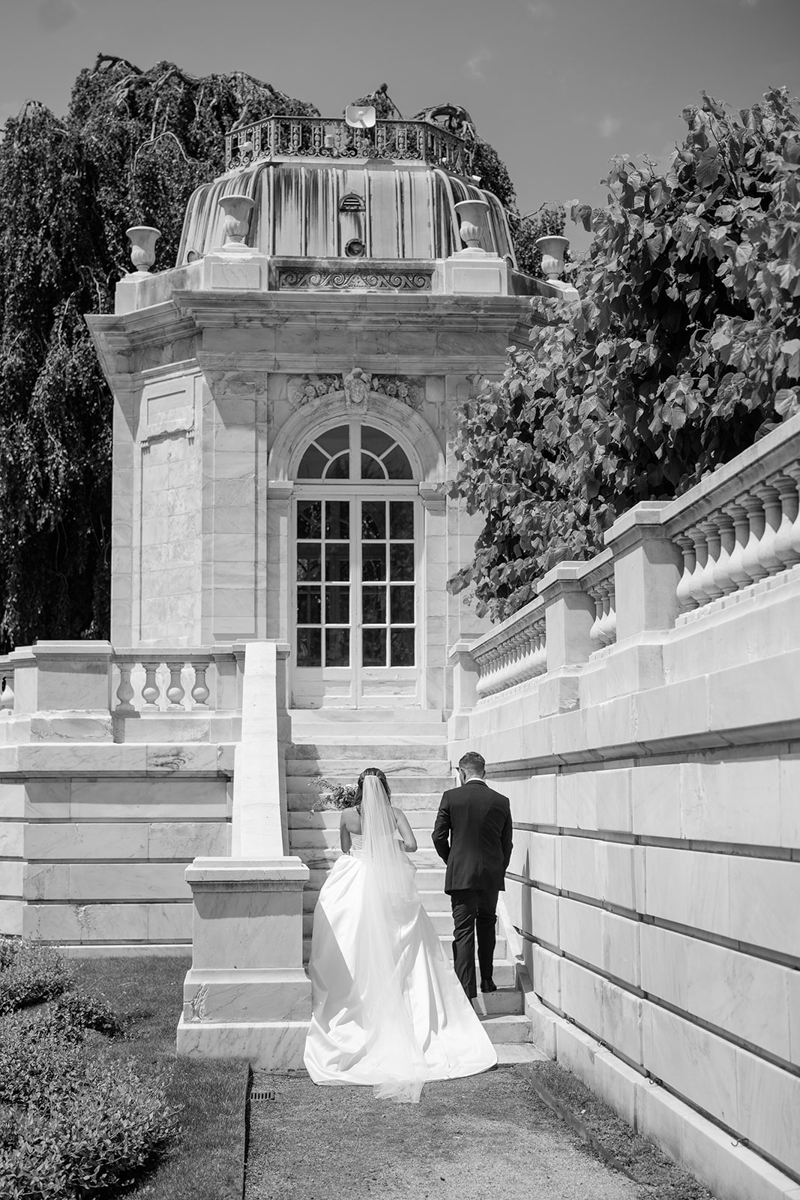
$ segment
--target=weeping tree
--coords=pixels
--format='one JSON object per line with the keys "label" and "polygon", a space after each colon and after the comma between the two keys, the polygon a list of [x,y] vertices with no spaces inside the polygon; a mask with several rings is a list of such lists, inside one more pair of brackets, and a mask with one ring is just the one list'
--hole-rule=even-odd
{"label": "weeping tree", "polygon": [[111,463],[111,398],[88,335],[83,314],[112,310],[115,282],[131,267],[124,229],[133,224],[155,225],[162,231],[155,270],[174,265],[185,205],[193,188],[223,172],[224,135],[232,125],[280,113],[316,115],[318,110],[244,74],[195,78],[166,62],[144,72],[123,59],[102,56],[76,80],[67,116],[59,119],[41,105],[31,104],[7,123],[0,147],[0,650],[40,638],[104,637],[108,632]]}
{"label": "weeping tree", "polygon": [[530,345],[511,351],[502,381],[490,384],[463,414],[455,448],[459,471],[451,493],[487,519],[472,562],[449,583],[454,592],[473,584],[479,610],[501,619],[534,597],[533,582],[561,559],[587,557],[602,547],[603,533],[620,513],[642,499],[672,499],[800,409],[800,113],[785,89],[773,89],[751,108],[734,115],[704,93],[702,104],[684,110],[688,131],[666,171],[623,157],[613,160],[608,178],[608,205],[596,210],[576,205],[572,215],[594,231],[592,246],[571,277],[583,300],[577,312],[552,301],[535,301]]}

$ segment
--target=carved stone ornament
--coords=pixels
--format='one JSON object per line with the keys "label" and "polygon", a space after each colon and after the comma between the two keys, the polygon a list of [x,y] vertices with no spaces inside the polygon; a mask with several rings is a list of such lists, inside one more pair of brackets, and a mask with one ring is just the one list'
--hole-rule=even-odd
{"label": "carved stone ornament", "polygon": [[300,376],[290,376],[287,382],[287,389],[288,399],[294,408],[298,408],[314,402],[331,393],[343,391],[342,376],[334,374],[319,375],[315,374],[305,374]]}
{"label": "carved stone ornament", "polygon": [[371,387],[371,375],[365,372],[359,367],[354,367],[348,374],[343,376],[343,382],[347,409],[366,410],[368,404]]}
{"label": "carved stone ornament", "polygon": [[414,410],[419,410],[423,405],[425,398],[425,382],[423,378],[416,378],[400,375],[381,375],[372,377],[371,386],[371,392],[399,400]]}

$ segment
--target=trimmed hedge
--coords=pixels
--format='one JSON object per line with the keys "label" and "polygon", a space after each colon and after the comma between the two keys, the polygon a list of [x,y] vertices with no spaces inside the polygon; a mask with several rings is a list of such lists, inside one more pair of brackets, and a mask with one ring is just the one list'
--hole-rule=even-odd
{"label": "trimmed hedge", "polygon": [[[67,963],[56,952],[31,943],[17,943],[12,949],[0,942],[0,991],[6,1011],[0,1018],[0,1195],[6,1200],[85,1200],[116,1195],[120,1188],[135,1181],[175,1136],[178,1123],[165,1095],[171,1067],[148,1068],[146,1077],[132,1060],[111,1055],[101,1034],[118,1035],[124,1027],[106,1000],[79,989],[68,990],[74,980]],[[13,1006],[19,1010],[56,997],[36,1011],[8,1011]]]}

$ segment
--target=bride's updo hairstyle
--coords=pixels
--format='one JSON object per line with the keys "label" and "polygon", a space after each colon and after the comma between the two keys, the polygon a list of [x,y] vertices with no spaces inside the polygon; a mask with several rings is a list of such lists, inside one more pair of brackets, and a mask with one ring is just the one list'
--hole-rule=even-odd
{"label": "bride's updo hairstyle", "polygon": [[373,776],[377,777],[386,792],[387,798],[391,798],[391,791],[385,775],[383,771],[374,767],[368,767],[360,775],[357,782],[356,805],[360,805],[363,797],[363,789],[364,779],[368,776]]}

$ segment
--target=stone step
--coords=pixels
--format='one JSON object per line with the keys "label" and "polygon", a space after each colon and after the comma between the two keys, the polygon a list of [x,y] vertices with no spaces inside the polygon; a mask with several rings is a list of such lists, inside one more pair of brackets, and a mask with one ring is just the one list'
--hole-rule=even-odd
{"label": "stone step", "polygon": [[531,1041],[531,1025],[529,1020],[525,1015],[494,1015],[481,1017],[481,1023],[488,1035],[491,1042],[496,1045],[501,1045],[527,1043]]}
{"label": "stone step", "polygon": [[449,760],[441,757],[426,759],[411,759],[399,754],[394,757],[381,760],[370,759],[368,764],[354,763],[354,759],[342,757],[300,758],[286,756],[286,773],[288,777],[321,776],[346,782],[357,779],[360,772],[356,767],[366,765],[374,766],[383,771],[391,787],[396,777],[413,777],[425,782],[428,777],[443,778],[451,779]]}
{"label": "stone step", "polygon": [[[288,827],[290,831],[305,829],[339,829],[341,815],[341,811],[337,809],[323,809],[312,812],[308,810],[299,811],[293,810],[288,812]],[[430,833],[435,821],[436,811],[432,809],[414,810],[403,806],[403,810],[414,832],[423,831]]]}
{"label": "stone step", "polygon": [[[439,891],[443,893],[445,877],[445,870],[444,866],[436,867],[422,867],[417,870],[415,880],[419,891],[432,892]],[[310,878],[304,889],[312,892],[316,895],[324,883],[334,859],[319,867],[310,867]]]}
{"label": "stone step", "polygon": [[294,727],[302,728],[310,725],[331,726],[337,727],[344,723],[352,723],[358,725],[373,723],[390,722],[394,724],[401,721],[409,725],[420,726],[440,726],[444,723],[442,710],[432,709],[422,709],[402,706],[398,708],[376,706],[355,708],[347,707],[304,709],[289,709],[288,714]]}
{"label": "stone step", "polygon": [[[414,810],[423,811],[438,810],[443,789],[429,792],[405,792],[393,789],[392,798],[393,804],[405,811]],[[289,812],[311,811],[314,805],[319,803],[319,792],[309,786],[306,790],[295,790],[293,786],[287,793],[287,808]],[[319,808],[313,811],[329,811]]]}
{"label": "stone step", "polygon": [[[327,871],[340,856],[341,852],[338,848],[309,847],[297,846],[293,844],[291,848],[293,854],[300,858],[312,870]],[[417,867],[434,868],[442,861],[432,848],[428,850],[423,848],[417,851],[412,858]]]}
{"label": "stone step", "polygon": [[331,742],[291,742],[286,747],[286,760],[344,760],[351,762],[357,761],[366,766],[383,761],[407,760],[422,761],[433,759],[447,760],[446,744],[442,739],[419,736],[411,737],[407,740],[387,737],[379,740],[359,737],[350,739],[337,734],[332,736]]}
{"label": "stone step", "polygon": [[[493,979],[499,990],[512,990],[516,987],[517,968],[516,963],[506,957],[505,939],[498,938],[497,946],[493,966]],[[303,960],[305,966],[309,961],[311,946],[311,938],[310,933],[303,936],[302,942]],[[446,955],[452,956],[451,948],[452,940],[445,937],[439,937]],[[496,992],[489,995],[497,995]]]}
{"label": "stone step", "polygon": [[524,1011],[524,996],[521,990],[515,987],[501,987],[498,982],[498,990],[490,993],[479,993],[477,997],[473,1002],[473,1006],[480,1017],[507,1015],[522,1015]]}
{"label": "stone step", "polygon": [[540,1061],[548,1061],[547,1055],[532,1043],[508,1043],[495,1046],[498,1065],[514,1065]]}
{"label": "stone step", "polygon": [[[440,799],[443,791],[448,790],[453,782],[448,775],[403,775],[391,776],[388,780],[393,800],[396,796],[400,807],[412,807],[400,798],[410,794],[436,795]],[[298,795],[310,793],[316,796],[320,795],[317,783],[320,773],[315,772],[307,775],[287,775],[287,794]],[[359,776],[351,773],[342,777],[342,782],[355,782]]]}
{"label": "stone step", "polygon": [[[290,847],[293,854],[299,848],[323,847],[338,848],[340,843],[340,832],[338,822],[335,827],[317,827],[309,826],[299,828],[291,827],[290,832]],[[431,849],[431,828],[414,830],[412,825],[412,830],[417,838],[418,850],[411,853],[411,859],[415,864],[420,851]]]}
{"label": "stone step", "polygon": [[[432,911],[428,914],[436,932],[442,937],[448,937],[452,941],[453,920],[451,911]],[[303,938],[310,937],[313,926],[313,908],[309,913],[304,904],[303,923]]]}
{"label": "stone step", "polygon": [[[450,898],[443,891],[420,892],[424,909],[430,914],[440,912],[451,913],[451,907]],[[308,885],[303,889],[303,911],[313,911],[319,895],[319,888]]]}

